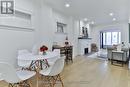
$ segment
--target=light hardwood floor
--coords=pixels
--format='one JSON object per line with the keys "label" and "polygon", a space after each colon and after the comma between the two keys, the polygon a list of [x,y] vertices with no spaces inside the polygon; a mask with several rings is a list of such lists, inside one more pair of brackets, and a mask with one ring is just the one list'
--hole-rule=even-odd
{"label": "light hardwood floor", "polygon": [[[80,56],[74,59],[74,63],[66,65],[61,75],[62,78],[64,83],[64,87],[130,87],[130,70],[129,72],[128,68],[126,64],[124,67],[115,66],[110,64],[110,62],[103,60],[95,58],[88,58],[85,56]],[[6,82],[0,82],[0,87],[8,87]],[[37,82],[33,80],[31,80],[33,84],[33,87],[36,87],[35,83]],[[54,87],[61,87],[61,85],[59,84]],[[38,87],[43,87],[41,81],[41,85]],[[33,77],[32,79],[34,79]]]}

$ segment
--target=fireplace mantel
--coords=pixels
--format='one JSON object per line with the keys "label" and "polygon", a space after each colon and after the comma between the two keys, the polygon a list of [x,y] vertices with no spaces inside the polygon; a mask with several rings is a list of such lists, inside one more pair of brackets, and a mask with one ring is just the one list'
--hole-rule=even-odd
{"label": "fireplace mantel", "polygon": [[78,39],[91,39],[93,38],[83,37],[78,37]]}

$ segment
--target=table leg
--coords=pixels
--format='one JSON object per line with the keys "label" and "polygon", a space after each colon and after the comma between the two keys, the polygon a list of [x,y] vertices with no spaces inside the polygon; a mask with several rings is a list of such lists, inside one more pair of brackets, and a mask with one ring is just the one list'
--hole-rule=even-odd
{"label": "table leg", "polygon": [[37,61],[36,64],[36,87],[39,87],[39,72],[41,67],[40,66],[40,61]]}
{"label": "table leg", "polygon": [[122,68],[123,66],[123,59],[124,55],[123,57],[124,53],[122,53]]}
{"label": "table leg", "polygon": [[112,66],[113,64],[113,53],[112,51],[112,55],[111,58],[112,56],[111,61]]}

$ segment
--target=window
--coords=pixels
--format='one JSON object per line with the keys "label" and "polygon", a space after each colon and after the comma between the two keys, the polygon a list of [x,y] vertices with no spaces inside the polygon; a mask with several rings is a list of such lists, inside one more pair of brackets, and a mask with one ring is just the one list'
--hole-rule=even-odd
{"label": "window", "polygon": [[110,46],[114,44],[116,45],[121,43],[121,32],[117,31],[113,31],[115,32],[101,32],[102,36],[101,34],[101,40],[102,44],[101,42],[102,48],[106,48],[106,46]]}
{"label": "window", "polygon": [[104,45],[111,45],[111,32],[107,32],[106,35],[106,39],[105,37],[106,44]]}
{"label": "window", "polygon": [[112,32],[112,44],[118,44],[118,32]]}

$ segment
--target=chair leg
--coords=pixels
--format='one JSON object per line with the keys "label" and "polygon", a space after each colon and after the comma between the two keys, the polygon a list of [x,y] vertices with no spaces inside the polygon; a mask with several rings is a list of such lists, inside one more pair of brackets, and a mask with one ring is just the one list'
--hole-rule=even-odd
{"label": "chair leg", "polygon": [[[50,87],[55,87],[56,82],[59,81],[60,81],[60,82],[62,86],[63,87],[64,87],[64,85],[60,76],[60,74],[59,74],[55,76],[47,76],[45,77],[45,81],[44,81],[45,83],[47,79],[48,85],[50,85]],[[45,87],[45,84],[44,85]]]}
{"label": "chair leg", "polygon": [[16,84],[13,84],[9,83],[8,87],[18,87],[20,85]]}
{"label": "chair leg", "polygon": [[29,80],[24,81],[19,83],[13,83],[15,84],[9,83],[8,87],[32,87],[32,86]]}
{"label": "chair leg", "polygon": [[62,85],[62,87],[64,87],[64,85],[62,80],[60,74],[58,74],[58,77]]}
{"label": "chair leg", "polygon": [[63,87],[64,87],[62,80],[60,76],[60,74],[59,74],[55,76],[52,76],[53,82],[53,86],[51,87],[54,87],[57,81],[60,81],[62,86]]}
{"label": "chair leg", "polygon": [[45,77],[41,76],[44,78],[42,78],[43,82],[43,87],[52,87],[51,77],[47,76],[43,76]]}
{"label": "chair leg", "polygon": [[32,85],[30,81],[28,81],[29,86],[32,87]]}
{"label": "chair leg", "polygon": [[8,86],[9,87],[13,87],[13,85],[9,83]]}
{"label": "chair leg", "polygon": [[51,85],[52,83],[52,87],[54,87],[55,83],[56,82],[54,77],[52,75],[51,79],[52,81]]}
{"label": "chair leg", "polygon": [[29,80],[28,80],[21,82],[17,85],[19,85],[19,87],[32,87],[32,86]]}

